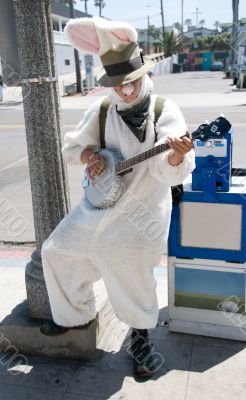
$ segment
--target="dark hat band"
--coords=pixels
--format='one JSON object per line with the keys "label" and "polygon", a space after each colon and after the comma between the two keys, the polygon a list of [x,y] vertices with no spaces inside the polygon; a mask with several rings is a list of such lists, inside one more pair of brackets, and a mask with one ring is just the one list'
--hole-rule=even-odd
{"label": "dark hat band", "polygon": [[142,62],[142,58],[139,56],[137,57],[120,63],[108,65],[104,65],[104,68],[106,72],[107,76],[114,76],[131,73],[132,72],[141,68],[143,64]]}

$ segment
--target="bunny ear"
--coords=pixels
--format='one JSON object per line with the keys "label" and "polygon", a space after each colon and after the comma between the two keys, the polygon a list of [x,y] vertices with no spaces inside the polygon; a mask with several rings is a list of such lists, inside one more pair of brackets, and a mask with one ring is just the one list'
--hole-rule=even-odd
{"label": "bunny ear", "polygon": [[126,43],[137,41],[137,33],[134,27],[129,24],[130,23],[119,21],[109,21],[99,17],[94,17],[90,18],[79,18],[70,20],[67,24],[64,31],[67,38],[73,47],[80,51],[87,51],[101,56],[111,49],[118,51],[122,50]]}
{"label": "bunny ear", "polygon": [[88,51],[95,54],[98,54],[100,47],[99,39],[97,33],[94,22],[92,18],[77,18],[79,19],[70,20],[67,24],[65,28],[64,32],[67,38],[74,48],[80,51]]}
{"label": "bunny ear", "polygon": [[132,42],[136,42],[137,40],[137,32],[133,26],[126,22],[116,21],[114,21],[112,25],[113,25],[111,29],[111,33],[120,40],[123,41]]}

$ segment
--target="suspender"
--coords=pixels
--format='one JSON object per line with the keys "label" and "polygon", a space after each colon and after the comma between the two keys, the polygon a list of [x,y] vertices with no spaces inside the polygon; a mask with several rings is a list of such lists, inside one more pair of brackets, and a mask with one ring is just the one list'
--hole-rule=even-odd
{"label": "suspender", "polygon": [[[106,97],[102,102],[100,107],[99,122],[100,140],[101,144],[101,148],[105,148],[106,147],[105,138],[105,129],[107,114],[108,109],[111,104],[111,101],[109,97]],[[162,112],[164,105],[165,101],[162,97],[158,96],[157,97],[155,102],[154,111],[154,129],[156,126],[156,124]],[[157,133],[155,128],[155,143],[157,140]]]}
{"label": "suspender", "polygon": [[105,138],[105,129],[107,113],[108,109],[111,104],[111,101],[109,97],[106,97],[102,102],[100,107],[99,122],[100,140],[102,149],[106,147]]}
{"label": "suspender", "polygon": [[163,110],[165,101],[162,97],[157,96],[155,103],[154,112],[154,120],[155,138],[155,142],[157,142],[158,137],[157,139],[156,125],[159,118]]}

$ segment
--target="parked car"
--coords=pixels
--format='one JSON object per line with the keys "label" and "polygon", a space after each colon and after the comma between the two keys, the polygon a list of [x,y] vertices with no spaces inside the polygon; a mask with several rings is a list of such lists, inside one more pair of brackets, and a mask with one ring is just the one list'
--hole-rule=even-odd
{"label": "parked car", "polygon": [[222,71],[224,68],[224,66],[222,62],[220,61],[216,61],[212,63],[211,67],[211,71]]}

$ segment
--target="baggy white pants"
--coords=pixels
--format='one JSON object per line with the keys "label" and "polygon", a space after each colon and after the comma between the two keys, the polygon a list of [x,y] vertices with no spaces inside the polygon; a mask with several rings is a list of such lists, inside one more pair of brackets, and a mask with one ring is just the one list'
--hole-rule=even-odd
{"label": "baggy white pants", "polygon": [[160,260],[160,253],[146,246],[142,240],[135,240],[142,235],[137,232],[131,237],[124,229],[123,221],[117,221],[111,226],[96,232],[95,223],[95,217],[99,225],[105,211],[89,211],[84,209],[83,201],[62,220],[44,243],[41,252],[44,274],[50,302],[53,319],[57,324],[68,327],[86,324],[96,316],[95,299],[93,288],[93,282],[103,278],[107,291],[109,299],[119,320],[134,328],[143,329],[155,328],[158,318],[158,307],[156,289],[156,281],[154,277],[153,270]]}

